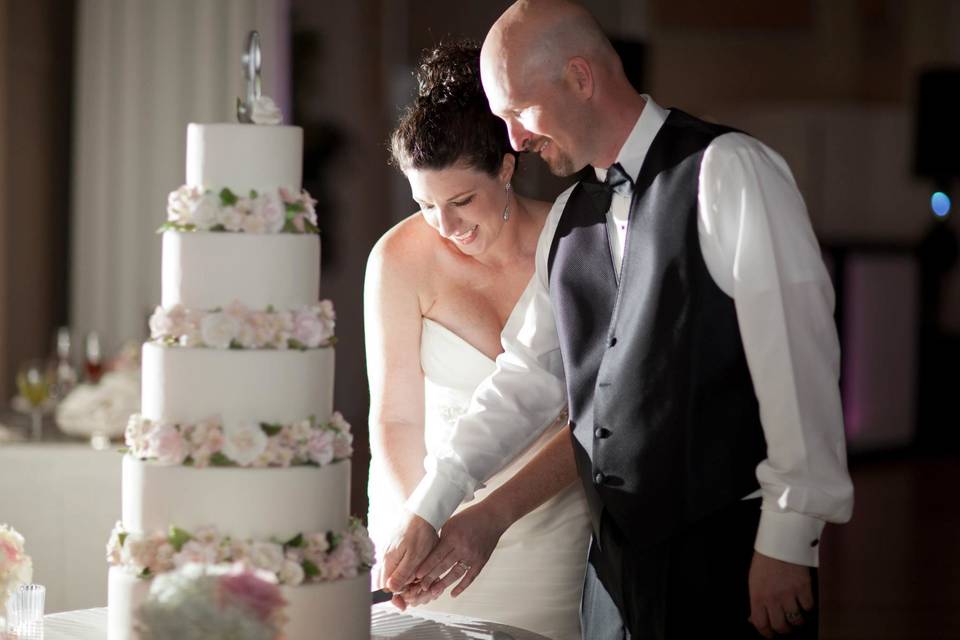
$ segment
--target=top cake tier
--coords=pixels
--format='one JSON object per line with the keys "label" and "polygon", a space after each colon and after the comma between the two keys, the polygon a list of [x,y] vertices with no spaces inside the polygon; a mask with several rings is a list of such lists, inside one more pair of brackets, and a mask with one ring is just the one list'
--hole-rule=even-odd
{"label": "top cake tier", "polygon": [[303,131],[300,127],[286,126],[239,124],[192,124],[188,126],[187,138],[186,185],[218,191],[225,187],[236,193],[246,194],[253,189],[260,192],[277,190],[282,187],[294,192],[300,192],[302,180]]}

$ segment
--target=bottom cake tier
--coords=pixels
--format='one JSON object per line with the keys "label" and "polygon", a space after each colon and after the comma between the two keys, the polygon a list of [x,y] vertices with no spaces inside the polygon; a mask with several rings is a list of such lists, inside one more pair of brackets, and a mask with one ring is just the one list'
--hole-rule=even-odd
{"label": "bottom cake tier", "polygon": [[[355,577],[295,586],[281,586],[282,593],[288,604],[285,611],[287,619],[283,634],[286,640],[370,640],[370,572],[362,572]],[[111,567],[109,571],[108,598],[108,640],[132,640],[137,637],[134,631],[135,613],[150,591],[150,580],[137,577],[120,567]]]}

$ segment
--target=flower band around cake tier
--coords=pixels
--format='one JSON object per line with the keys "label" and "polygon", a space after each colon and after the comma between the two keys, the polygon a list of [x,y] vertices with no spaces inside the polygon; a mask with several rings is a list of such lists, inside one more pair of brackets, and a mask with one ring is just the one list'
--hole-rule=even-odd
{"label": "flower band around cake tier", "polygon": [[271,307],[261,311],[251,309],[236,300],[224,309],[204,310],[189,309],[179,304],[166,309],[161,306],[156,308],[149,321],[152,340],[168,346],[203,347],[222,349],[309,349],[330,347],[335,344],[335,312],[331,301],[323,300],[315,304],[290,310],[277,311]]}
{"label": "flower band around cake tier", "polygon": [[352,518],[346,531],[302,532],[287,540],[238,540],[222,533],[214,525],[187,531],[172,525],[167,531],[127,532],[119,521],[111,533],[106,549],[109,566],[121,567],[144,580],[190,563],[211,564],[239,563],[275,575],[279,583],[294,586],[356,577],[373,566],[375,559],[374,547],[367,531],[357,518]]}
{"label": "flower band around cake tier", "polygon": [[275,424],[253,421],[230,421],[226,423],[219,417],[214,417],[192,424],[183,424],[151,420],[137,413],[131,416],[125,432],[125,441],[128,453],[137,459],[154,461],[165,466],[184,465],[202,468],[206,466],[264,468],[273,467],[308,466],[322,467],[351,458],[353,452],[351,427],[339,412],[335,412],[326,423],[319,423],[313,416],[292,424]]}
{"label": "flower band around cake tier", "polygon": [[295,193],[284,187],[271,191],[258,192],[251,189],[246,195],[238,194],[225,187],[218,191],[185,184],[168,195],[167,220],[157,231],[215,231],[263,234],[291,233],[296,234],[315,234],[319,232],[315,207],[316,201],[305,190]]}

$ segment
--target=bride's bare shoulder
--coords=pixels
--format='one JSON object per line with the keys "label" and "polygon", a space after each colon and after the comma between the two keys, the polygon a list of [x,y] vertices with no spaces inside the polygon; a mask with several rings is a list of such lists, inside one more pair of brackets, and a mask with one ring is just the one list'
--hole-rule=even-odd
{"label": "bride's bare shoulder", "polygon": [[430,267],[429,262],[435,254],[434,248],[438,235],[426,223],[418,211],[401,220],[381,236],[372,249],[368,261],[368,269],[375,265],[384,270],[394,270],[405,276],[418,275]]}

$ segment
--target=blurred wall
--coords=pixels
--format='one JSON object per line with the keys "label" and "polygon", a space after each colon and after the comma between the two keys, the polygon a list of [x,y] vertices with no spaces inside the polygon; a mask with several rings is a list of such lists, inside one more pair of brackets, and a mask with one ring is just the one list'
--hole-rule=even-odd
{"label": "blurred wall", "polygon": [[5,402],[14,392],[13,380],[17,367],[30,358],[47,357],[52,351],[55,326],[66,321],[69,220],[69,166],[73,25],[74,3],[68,0],[38,0],[30,2],[0,1],[0,402]]}

